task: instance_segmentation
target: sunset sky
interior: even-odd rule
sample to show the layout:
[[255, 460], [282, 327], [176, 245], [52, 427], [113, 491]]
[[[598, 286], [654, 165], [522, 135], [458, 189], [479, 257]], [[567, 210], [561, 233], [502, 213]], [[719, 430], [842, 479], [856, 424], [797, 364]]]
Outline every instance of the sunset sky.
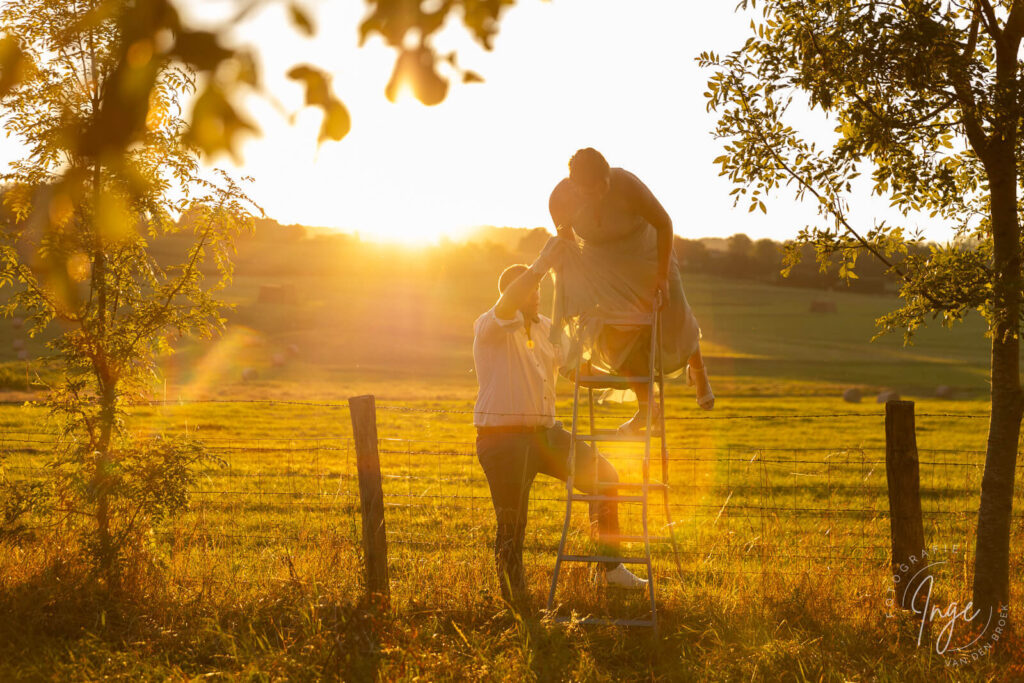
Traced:
[[[579, 147], [594, 146], [613, 164], [635, 172], [654, 192], [672, 216], [677, 234], [689, 237], [726, 236], [742, 231], [753, 237], [789, 238], [815, 217], [811, 204], [797, 205], [787, 193], [768, 201], [768, 216], [732, 207], [729, 184], [712, 163], [723, 144], [710, 136], [715, 117], [706, 111], [703, 94], [709, 73], [700, 71], [695, 59], [703, 49], [723, 53], [739, 47], [749, 34], [750, 15], [734, 12], [735, 0], [688, 2], [677, 0], [523, 0], [504, 15], [493, 53], [476, 45], [454, 16], [434, 41], [439, 52], [458, 50], [460, 64], [483, 75], [485, 84], [454, 83], [442, 105], [427, 108], [410, 99], [392, 105], [383, 94], [396, 54], [378, 39], [358, 48], [357, 27], [366, 10], [362, 0], [306, 0], [301, 3], [316, 19], [319, 31], [313, 40], [301, 36], [288, 21], [285, 2], [268, 2], [233, 32], [235, 41], [259, 46], [265, 82], [279, 105], [254, 96], [244, 103], [264, 135], [245, 143], [240, 167], [225, 158], [212, 163], [255, 178], [249, 193], [278, 221], [336, 228], [372, 239], [418, 243], [458, 236], [478, 225], [552, 228], [546, 205], [551, 188], [566, 174], [568, 157]], [[293, 65], [308, 62], [333, 73], [335, 88], [351, 112], [354, 127], [346, 140], [317, 147], [320, 111], [301, 109], [303, 92], [283, 75]], [[187, 22], [218, 25], [240, 7], [238, 0], [177, 0]], [[853, 214], [863, 228], [880, 212], [891, 220], [885, 201], [868, 198], [866, 189]], [[810, 114], [803, 122], [820, 142], [830, 136], [832, 125]], [[18, 151], [9, 143], [0, 146], [0, 157], [10, 161]], [[300, 112], [291, 126], [285, 112]], [[945, 235], [934, 229], [928, 235], [943, 240]]]
[[[452, 20], [435, 41], [439, 51], [458, 50], [460, 65], [482, 74], [485, 84], [453, 84], [445, 103], [427, 108], [411, 99], [391, 105], [383, 95], [395, 54], [378, 40], [358, 49], [356, 27], [365, 10], [362, 1], [307, 3], [318, 19], [318, 37], [310, 42], [288, 29], [284, 5], [270, 5], [238, 32], [241, 40], [258, 42], [266, 59], [265, 77], [289, 109], [298, 109], [302, 91], [280, 77], [297, 60], [319, 64], [334, 73], [336, 89], [351, 111], [354, 130], [344, 141], [315, 148], [320, 113], [308, 110], [293, 129], [263, 104], [260, 119], [267, 135], [246, 145], [244, 171], [258, 179], [253, 191], [271, 215], [282, 221], [335, 227], [373, 238], [426, 242], [482, 224], [552, 228], [547, 206], [549, 191], [566, 174], [568, 158], [579, 147], [595, 146], [611, 161], [638, 174], [669, 210], [678, 233], [691, 236], [726, 236], [736, 232], [784, 238], [806, 222], [808, 212], [788, 202], [774, 206], [767, 217], [732, 209], [727, 185], [710, 162], [721, 150], [708, 132], [713, 124], [702, 95], [707, 77], [694, 61], [701, 50], [727, 51], [743, 43], [750, 18], [734, 13], [732, 0], [701, 3], [672, 0], [523, 0], [505, 14], [492, 53], [475, 45], [461, 25]], [[209, 15], [213, 6], [207, 0], [194, 6]]]

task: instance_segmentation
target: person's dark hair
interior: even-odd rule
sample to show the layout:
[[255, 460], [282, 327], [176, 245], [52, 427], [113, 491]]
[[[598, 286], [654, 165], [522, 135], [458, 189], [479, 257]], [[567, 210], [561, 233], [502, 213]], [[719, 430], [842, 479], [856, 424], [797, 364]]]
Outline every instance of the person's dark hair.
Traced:
[[523, 264], [514, 264], [504, 270], [499, 277], [498, 284], [499, 294], [503, 294], [506, 288], [521, 275], [529, 269], [527, 265]]
[[600, 152], [593, 148], [588, 147], [577, 151], [569, 161], [569, 177], [572, 182], [582, 187], [593, 187], [604, 181], [610, 170], [609, 164]]

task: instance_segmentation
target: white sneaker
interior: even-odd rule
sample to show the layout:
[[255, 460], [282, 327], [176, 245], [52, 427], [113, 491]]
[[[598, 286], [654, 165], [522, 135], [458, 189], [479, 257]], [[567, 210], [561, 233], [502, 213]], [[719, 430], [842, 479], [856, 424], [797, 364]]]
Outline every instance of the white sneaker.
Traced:
[[605, 576], [606, 585], [630, 589], [645, 589], [649, 581], [640, 578], [628, 570], [623, 564], [619, 564], [613, 569], [606, 571]]

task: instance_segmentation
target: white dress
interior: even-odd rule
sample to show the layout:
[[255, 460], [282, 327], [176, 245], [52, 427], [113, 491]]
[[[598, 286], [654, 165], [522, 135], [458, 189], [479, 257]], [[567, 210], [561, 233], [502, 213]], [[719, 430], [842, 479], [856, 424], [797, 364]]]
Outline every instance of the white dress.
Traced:
[[[555, 271], [556, 291], [554, 322], [565, 327], [571, 338], [580, 340], [580, 347], [574, 350], [601, 372], [619, 373], [634, 353], [633, 365], [640, 361], [646, 366], [650, 345], [649, 328], [636, 326], [651, 319], [657, 275], [657, 231], [645, 217], [645, 202], [658, 202], [646, 187], [629, 172], [614, 167], [608, 192], [599, 200], [577, 201], [568, 209], [568, 227], [572, 227], [577, 237], [578, 249], [571, 249]], [[700, 334], [698, 323], [686, 299], [675, 254], [670, 259], [668, 300], [662, 310], [661, 365], [667, 377], [681, 374], [689, 357], [697, 350]]]

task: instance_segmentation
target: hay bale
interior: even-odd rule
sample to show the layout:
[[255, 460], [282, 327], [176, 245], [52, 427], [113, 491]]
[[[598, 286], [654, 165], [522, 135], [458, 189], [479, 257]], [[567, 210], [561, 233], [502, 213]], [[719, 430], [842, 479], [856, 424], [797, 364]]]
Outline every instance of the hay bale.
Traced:
[[287, 347], [287, 354], [293, 358], [298, 356], [300, 352], [298, 345], [294, 344], [289, 344]]
[[271, 362], [274, 367], [280, 367], [284, 365], [287, 359], [286, 353], [278, 352], [272, 355]]
[[242, 380], [248, 382], [253, 381], [258, 378], [258, 373], [255, 368], [247, 367], [242, 370], [241, 374]]
[[844, 390], [842, 396], [844, 401], [850, 403], [860, 403], [862, 399], [862, 394], [859, 388], [851, 387]]
[[896, 391], [889, 389], [884, 389], [877, 395], [876, 402], [879, 403], [886, 403], [889, 401], [898, 401], [902, 399]]
[[940, 385], [935, 389], [934, 396], [940, 399], [952, 399], [954, 393], [952, 387], [945, 385]]
[[12, 340], [12, 345], [15, 350], [20, 350], [24, 348], [25, 344], [24, 340], [21, 338], [16, 338]]
[[11, 319], [11, 324], [14, 329], [18, 329], [22, 328], [25, 322], [23, 318], [19, 317], [15, 317]]
[[294, 305], [298, 303], [298, 296], [294, 285], [290, 284], [268, 284], [260, 286], [257, 303], [261, 304]]
[[820, 300], [813, 300], [810, 305], [810, 312], [821, 314], [838, 313], [836, 302]]
[[25, 350], [20, 350], [17, 354], [17, 359], [23, 361], [28, 360], [29, 356], [28, 352]]

